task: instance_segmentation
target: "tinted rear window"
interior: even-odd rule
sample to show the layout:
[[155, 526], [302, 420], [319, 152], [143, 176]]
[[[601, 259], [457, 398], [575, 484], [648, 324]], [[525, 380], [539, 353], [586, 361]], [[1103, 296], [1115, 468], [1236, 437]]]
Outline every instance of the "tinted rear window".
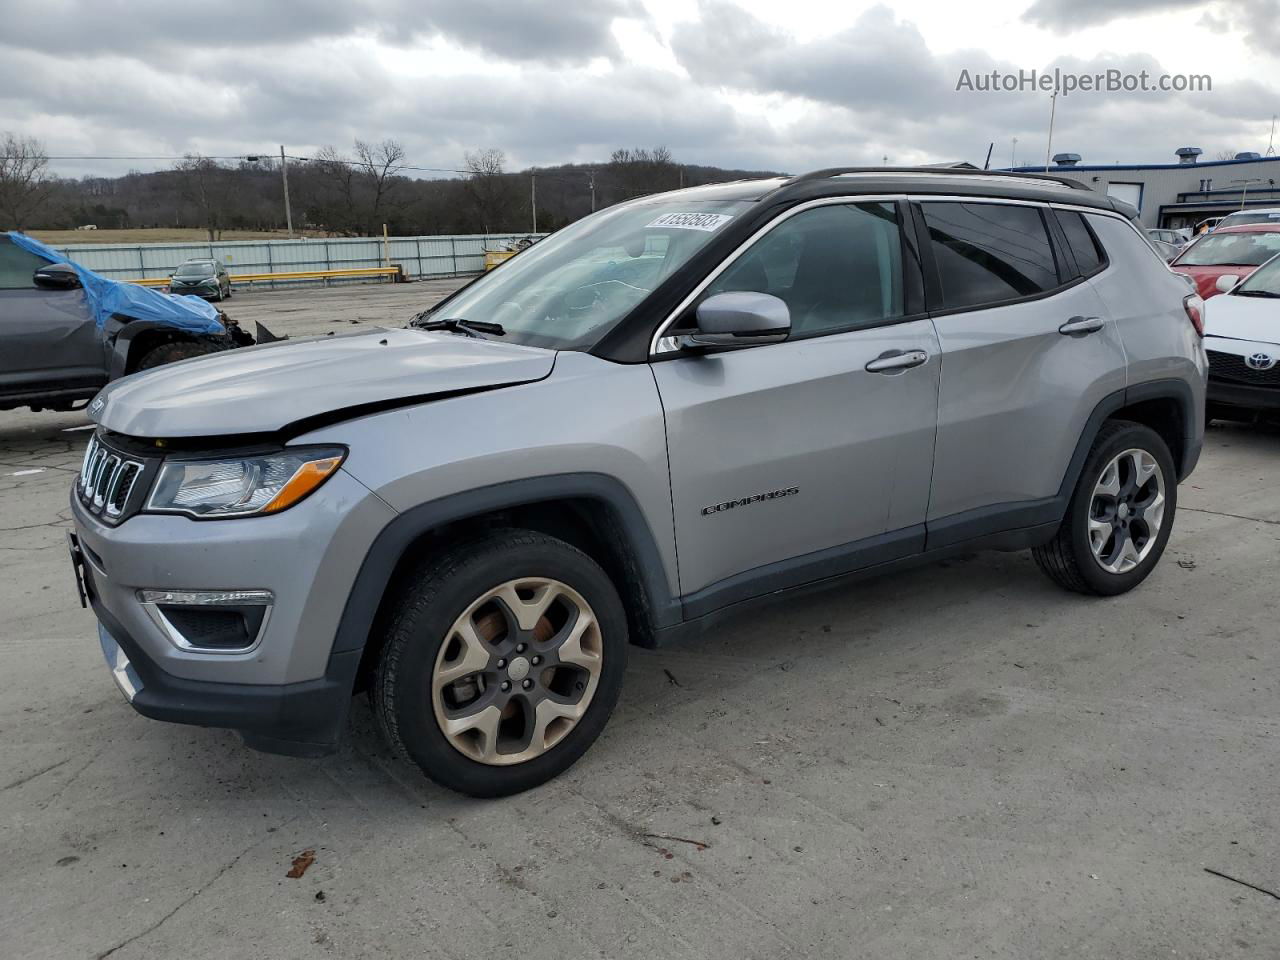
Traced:
[[948, 309], [970, 307], [1036, 295], [1054, 289], [1059, 283], [1053, 251], [1040, 210], [1033, 206], [945, 201], [921, 203], [941, 283], [944, 307]]
[[1059, 222], [1066, 236], [1069, 248], [1074, 256], [1081, 273], [1087, 275], [1092, 273], [1102, 265], [1104, 258], [1095, 238], [1080, 213], [1061, 211], [1057, 211]]

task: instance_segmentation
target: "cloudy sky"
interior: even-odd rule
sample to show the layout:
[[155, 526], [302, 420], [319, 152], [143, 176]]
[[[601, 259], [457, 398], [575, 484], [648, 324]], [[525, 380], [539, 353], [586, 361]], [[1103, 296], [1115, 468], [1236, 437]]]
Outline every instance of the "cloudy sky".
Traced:
[[[1053, 151], [1075, 151], [1089, 162], [1171, 161], [1176, 146], [1199, 145], [1209, 158], [1224, 150], [1266, 150], [1274, 111], [1280, 112], [1280, 0], [1017, 0], [995, 5], [917, 0], [888, 4], [807, 0], [226, 0], [200, 5], [153, 0], [0, 0], [0, 129], [38, 136], [53, 155], [238, 155], [279, 149], [306, 156], [327, 143], [348, 150], [353, 138], [401, 140], [411, 163], [458, 168], [465, 151], [494, 146], [505, 151], [509, 167], [604, 159], [616, 146], [665, 144], [684, 162], [790, 171], [835, 164], [910, 163], [965, 159], [980, 164], [994, 140], [993, 166], [1009, 165], [1016, 136], [1018, 163], [1044, 161], [1049, 114], [1048, 94], [957, 92], [960, 73], [1046, 69], [1211, 75], [1212, 93], [1075, 93], [1058, 101]], [[53, 166], [63, 176], [166, 167], [166, 162], [57, 161]]]

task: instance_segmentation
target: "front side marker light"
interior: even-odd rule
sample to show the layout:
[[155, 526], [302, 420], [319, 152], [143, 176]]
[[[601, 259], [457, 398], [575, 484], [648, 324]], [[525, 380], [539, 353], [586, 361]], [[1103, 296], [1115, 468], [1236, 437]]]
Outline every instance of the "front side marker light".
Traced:
[[288, 508], [307, 496], [317, 488], [338, 468], [343, 459], [340, 455], [324, 459], [309, 461], [300, 466], [271, 501], [262, 508], [262, 513], [273, 513]]

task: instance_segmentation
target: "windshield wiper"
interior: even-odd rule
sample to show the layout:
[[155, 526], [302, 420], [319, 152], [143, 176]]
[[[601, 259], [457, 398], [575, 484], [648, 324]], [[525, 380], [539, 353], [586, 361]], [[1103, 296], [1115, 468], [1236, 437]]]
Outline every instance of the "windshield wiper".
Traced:
[[499, 323], [483, 321], [469, 321], [459, 318], [446, 318], [435, 320], [416, 318], [409, 325], [414, 328], [424, 330], [445, 330], [483, 339], [482, 334], [487, 334], [497, 336], [504, 336], [506, 332], [504, 327]]
[[1254, 290], [1239, 290], [1232, 292], [1237, 296], [1271, 298], [1280, 298], [1280, 293], [1273, 292], [1266, 290], [1256, 289]]

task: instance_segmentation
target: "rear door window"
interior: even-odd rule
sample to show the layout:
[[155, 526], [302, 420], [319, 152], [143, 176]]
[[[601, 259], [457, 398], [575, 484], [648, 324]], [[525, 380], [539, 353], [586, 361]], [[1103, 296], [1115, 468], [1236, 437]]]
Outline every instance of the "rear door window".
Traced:
[[921, 203], [941, 286], [944, 309], [964, 309], [1034, 296], [1053, 290], [1059, 285], [1059, 275], [1053, 249], [1040, 208], [1028, 205], [937, 201]]

